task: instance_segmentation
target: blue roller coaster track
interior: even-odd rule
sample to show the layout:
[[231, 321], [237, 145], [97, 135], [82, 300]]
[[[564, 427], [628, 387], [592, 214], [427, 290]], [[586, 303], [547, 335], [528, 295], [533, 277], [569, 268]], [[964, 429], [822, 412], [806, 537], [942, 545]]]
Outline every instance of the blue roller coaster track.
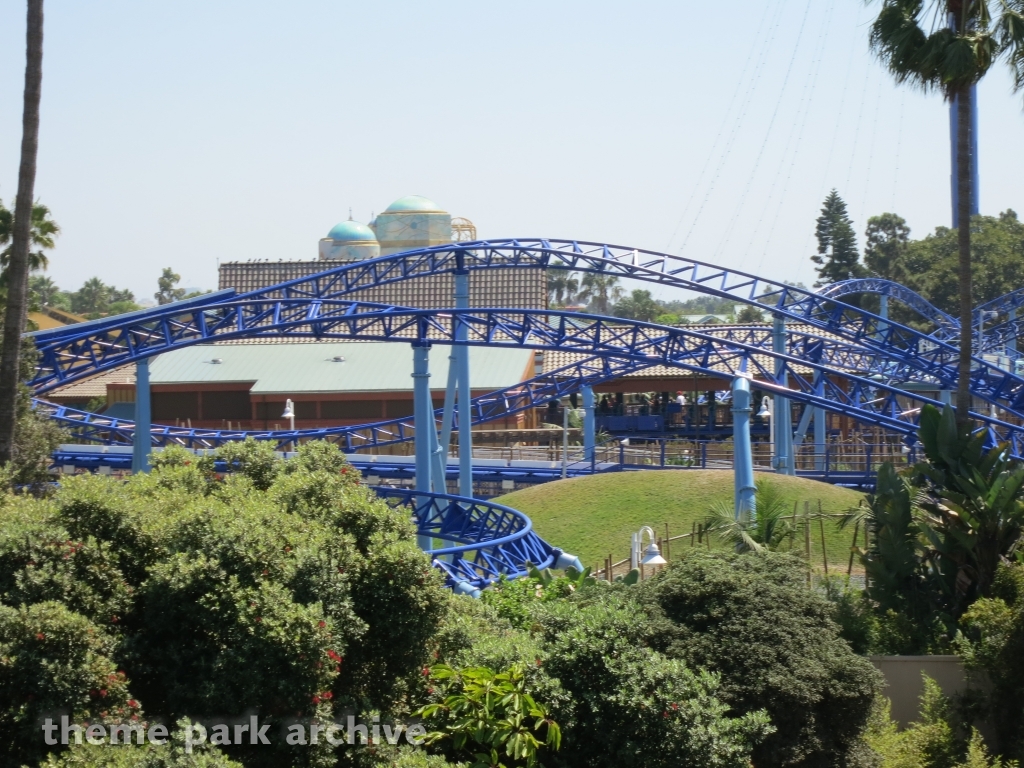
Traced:
[[[245, 294], [224, 291], [152, 309], [32, 334], [40, 356], [32, 386], [38, 395], [77, 380], [190, 345], [251, 338], [355, 339], [407, 343], [420, 349], [431, 344], [527, 348], [576, 352], [578, 361], [513, 387], [474, 399], [470, 413], [474, 424], [532, 407], [569, 392], [659, 364], [720, 378], [753, 377], [763, 391], [813, 408], [843, 414], [914, 442], [921, 405], [941, 403], [906, 386], [921, 383], [934, 391], [955, 390], [957, 373], [956, 321], [909, 290], [886, 281], [848, 281], [818, 293], [677, 256], [605, 244], [563, 240], [519, 239], [450, 244], [341, 265], [316, 275]], [[780, 348], [779, 334], [759, 325], [699, 331], [563, 311], [478, 308], [417, 309], [360, 301], [360, 290], [436, 274], [461, 275], [487, 269], [544, 269], [553, 267], [629, 278], [730, 299], [771, 312], [777, 323], [791, 323]], [[549, 564], [573, 561], [535, 537], [525, 516], [501, 507], [420, 489], [390, 494], [392, 499], [413, 506], [423, 540], [440, 540], [449, 546], [428, 549], [453, 586], [472, 591], [504, 574], [521, 575], [527, 562]], [[379, 447], [415, 438], [416, 418], [334, 429], [250, 432], [153, 427], [150, 444], [208, 447], [250, 436], [284, 445], [302, 439], [328, 438], [350, 450]], [[972, 414], [984, 427], [990, 443], [1006, 441], [1015, 456], [1024, 452], [1024, 379], [978, 356], [972, 368], [971, 390], [992, 412]], [[36, 405], [75, 431], [79, 438], [122, 445], [135, 439], [135, 424], [39, 401]], [[841, 301], [841, 297], [856, 293], [878, 293], [905, 303], [938, 327], [931, 336]], [[989, 312], [1012, 313], [1016, 299], [1013, 293]]]

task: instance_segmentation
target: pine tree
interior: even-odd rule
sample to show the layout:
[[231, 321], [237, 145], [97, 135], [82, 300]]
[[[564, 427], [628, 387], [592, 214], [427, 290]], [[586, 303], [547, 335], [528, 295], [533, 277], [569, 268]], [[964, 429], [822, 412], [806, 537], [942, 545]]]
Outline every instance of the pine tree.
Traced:
[[821, 214], [817, 220], [816, 235], [818, 242], [818, 253], [811, 256], [811, 260], [816, 264], [819, 280], [815, 283], [816, 287], [843, 280], [865, 276], [865, 271], [859, 260], [855, 231], [847, 213], [846, 204], [838, 194], [837, 190], [833, 189], [825, 200]]

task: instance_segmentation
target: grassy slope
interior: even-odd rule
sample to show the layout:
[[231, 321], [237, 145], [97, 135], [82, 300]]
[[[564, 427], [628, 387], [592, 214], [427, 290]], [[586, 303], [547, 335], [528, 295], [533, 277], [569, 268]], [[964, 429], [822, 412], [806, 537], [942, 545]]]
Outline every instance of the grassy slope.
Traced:
[[[693, 523], [702, 521], [710, 505], [718, 501], [731, 505], [733, 497], [733, 476], [731, 472], [716, 470], [667, 470], [612, 473], [547, 483], [503, 496], [494, 500], [520, 510], [530, 516], [539, 535], [552, 544], [579, 556], [585, 564], [598, 568], [609, 553], [618, 561], [628, 556], [630, 536], [643, 525], [650, 525], [663, 537], [667, 522], [672, 536], [691, 532]], [[780, 485], [790, 508], [796, 501], [802, 515], [805, 501], [810, 501], [812, 513], [816, 512], [819, 499], [824, 513], [840, 513], [856, 505], [863, 496], [854, 491], [802, 478], [759, 474]], [[839, 532], [834, 525], [826, 521], [825, 530], [830, 570], [838, 565], [846, 572], [853, 530]], [[812, 523], [812, 560], [821, 567], [821, 533], [817, 523]], [[673, 542], [673, 547], [691, 546], [688, 541]], [[802, 535], [795, 548], [802, 553], [804, 545]], [[712, 547], [722, 547], [717, 540]]]

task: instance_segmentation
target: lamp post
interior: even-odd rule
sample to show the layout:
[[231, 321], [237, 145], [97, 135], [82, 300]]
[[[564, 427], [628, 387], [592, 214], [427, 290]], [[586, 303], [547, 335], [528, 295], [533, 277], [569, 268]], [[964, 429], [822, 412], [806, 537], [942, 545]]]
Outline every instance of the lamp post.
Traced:
[[761, 406], [757, 416], [767, 421], [769, 429], [770, 464], [773, 468], [775, 465], [775, 443], [773, 426], [772, 422], [773, 414], [770, 405], [771, 398], [766, 396], [762, 397]]
[[[286, 399], [285, 409], [281, 417], [289, 420], [289, 428], [294, 434], [295, 428], [295, 421], [294, 404], [291, 399]], [[294, 451], [295, 448], [295, 442], [293, 438], [292, 445]]]
[[[644, 526], [632, 535], [631, 552], [631, 569], [640, 568], [640, 574], [643, 578], [643, 567], [664, 565], [668, 562], [661, 556], [656, 540], [656, 534], [650, 526]], [[640, 553], [643, 546], [643, 537], [646, 532], [648, 539], [648, 545], [641, 559]]]

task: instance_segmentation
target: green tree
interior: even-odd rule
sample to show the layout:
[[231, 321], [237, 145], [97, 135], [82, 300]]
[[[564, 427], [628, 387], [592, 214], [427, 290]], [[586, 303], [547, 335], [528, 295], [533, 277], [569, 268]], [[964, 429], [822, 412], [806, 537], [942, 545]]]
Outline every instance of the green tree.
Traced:
[[[30, 236], [30, 244], [39, 250], [29, 251], [29, 271], [33, 272], [48, 269], [48, 260], [45, 251], [55, 248], [55, 239], [60, 233], [60, 227], [51, 217], [48, 207], [37, 202], [32, 205]], [[14, 214], [0, 202], [0, 246], [7, 245], [0, 253], [0, 266], [5, 276], [8, 269], [13, 251], [12, 237], [14, 228]]]
[[710, 509], [704, 520], [705, 530], [713, 532], [722, 540], [739, 552], [760, 552], [766, 550], [776, 550], [785, 542], [793, 543], [798, 528], [789, 518], [789, 506], [777, 485], [763, 478], [756, 481], [755, 514], [750, 519], [736, 519], [733, 504], [717, 504]]
[[869, 661], [854, 654], [833, 621], [834, 607], [817, 591], [806, 587], [806, 564], [794, 556], [775, 552], [722, 555], [687, 549], [686, 555], [633, 589], [657, 628], [647, 641], [650, 646], [694, 669], [705, 669], [721, 677], [720, 697], [738, 714], [766, 710], [776, 731], [754, 748], [751, 762], [760, 768], [791, 766], [818, 768], [859, 764], [861, 735], [882, 680]]
[[810, 258], [817, 265], [818, 281], [814, 284], [817, 287], [863, 275], [864, 271], [860, 262], [853, 225], [847, 213], [846, 204], [834, 188], [825, 199], [821, 213], [817, 220], [816, 235], [818, 242], [818, 252]]
[[79, 290], [71, 294], [72, 310], [76, 313], [86, 315], [98, 315], [106, 312], [110, 302], [111, 288], [103, 283], [97, 276], [86, 281]]
[[958, 256], [958, 304], [961, 326], [956, 406], [958, 419], [969, 421], [973, 299], [972, 295], [971, 208], [973, 179], [971, 145], [973, 88], [1000, 57], [1005, 57], [1012, 71], [1015, 91], [1024, 88], [1024, 9], [1019, 2], [1002, 0], [881, 0], [882, 7], [871, 28], [870, 45], [898, 83], [909, 83], [925, 91], [939, 90], [948, 101], [956, 104], [957, 141], [956, 152], [958, 208], [956, 212]]
[[178, 301], [185, 297], [186, 291], [182, 288], [176, 288], [181, 279], [180, 275], [176, 273], [170, 268], [164, 268], [161, 275], [158, 279], [158, 292], [153, 295], [159, 305], [163, 305]]
[[547, 283], [549, 303], [554, 306], [563, 306], [573, 301], [579, 288], [579, 279], [576, 273], [556, 264], [547, 270]]
[[39, 133], [39, 108], [41, 96], [43, 28], [43, 0], [27, 0], [25, 85], [24, 89], [22, 135], [18, 185], [11, 238], [12, 248], [7, 271], [7, 297], [2, 344], [0, 348], [0, 465], [10, 462], [15, 445], [20, 375], [21, 336], [26, 326], [28, 303], [28, 280], [30, 269], [31, 228]]
[[[1024, 225], [1013, 210], [1007, 210], [996, 216], [978, 216], [973, 218], [971, 226], [972, 306], [986, 302], [1019, 288], [1021, 284], [1021, 265], [1024, 261]], [[909, 241], [903, 256], [906, 270], [906, 284], [942, 310], [954, 315], [958, 312], [959, 290], [956, 278], [959, 258], [957, 230], [946, 227], [939, 227], [922, 239]]]
[[58, 306], [66, 301], [64, 293], [50, 277], [41, 275], [30, 277], [29, 286], [33, 304], [42, 307]]
[[594, 311], [600, 314], [608, 314], [611, 306], [623, 296], [623, 290], [619, 285], [619, 280], [618, 276], [589, 272], [583, 276], [580, 284], [581, 288], [577, 296], [577, 300], [589, 302]]
[[752, 305], [745, 305], [736, 316], [736, 323], [760, 323], [764, 322], [764, 317], [762, 313]]
[[649, 290], [634, 289], [629, 296], [618, 302], [612, 309], [614, 316], [646, 322], [651, 322], [664, 312], [662, 307], [652, 296]]
[[903, 218], [894, 213], [885, 213], [868, 219], [865, 237], [864, 264], [876, 276], [896, 282], [906, 283], [905, 257], [910, 233], [910, 229]]

